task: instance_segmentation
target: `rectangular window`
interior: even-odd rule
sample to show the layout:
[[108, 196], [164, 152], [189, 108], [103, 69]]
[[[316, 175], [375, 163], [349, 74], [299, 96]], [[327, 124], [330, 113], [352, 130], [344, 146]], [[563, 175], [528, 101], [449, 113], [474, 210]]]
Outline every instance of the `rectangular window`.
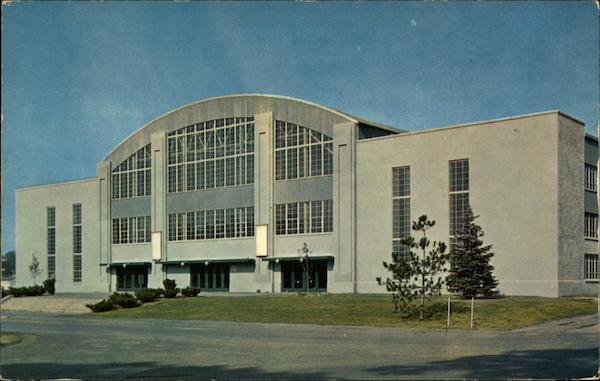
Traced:
[[298, 204], [296, 203], [290, 203], [288, 204], [287, 205], [287, 234], [297, 234], [297, 210]]
[[55, 265], [56, 243], [56, 212], [55, 207], [47, 207], [47, 264], [48, 262], [47, 270], [49, 279], [55, 279]]
[[225, 210], [225, 223], [226, 237], [228, 238], [235, 237], [235, 209], [231, 208]]
[[402, 243], [401, 240], [410, 236], [411, 232], [410, 199], [410, 166], [403, 166], [392, 169], [392, 228], [392, 248], [393, 252], [405, 257], [409, 252], [409, 248]]
[[585, 230], [584, 234], [586, 239], [598, 239], [598, 216], [597, 214], [589, 213], [585, 213]]
[[187, 186], [187, 190], [195, 190], [197, 182], [196, 181], [196, 165], [194, 164], [187, 164], [186, 168], [187, 168], [186, 176]]
[[236, 185], [235, 170], [235, 158], [227, 158], [225, 162], [225, 186], [232, 186]]
[[186, 215], [186, 238], [187, 240], [191, 240], [195, 239], [196, 231], [196, 223], [195, 212], [187, 212]]
[[175, 241], [176, 239], [176, 214], [169, 214], [168, 221], [169, 219], [168, 230], [168, 240], [171, 241]]
[[598, 254], [585, 254], [584, 259], [584, 280], [599, 280], [599, 265]]
[[333, 230], [333, 204], [332, 200], [324, 200], [323, 203], [323, 232], [332, 232]]
[[322, 230], [322, 205], [321, 201], [311, 201], [311, 233], [320, 233]]
[[333, 232], [333, 204], [332, 200], [318, 200], [314, 201], [282, 204], [275, 205], [275, 235], [288, 235], [329, 232]]
[[220, 209], [215, 211], [215, 238], [224, 238], [225, 236], [225, 214], [223, 209]]
[[276, 223], [276, 234], [278, 235], [282, 235], [286, 234], [286, 204], [278, 204], [280, 205], [276, 205], [276, 213], [275, 217]]
[[184, 240], [199, 240], [221, 238], [230, 238], [250, 236], [254, 236], [253, 217], [253, 207], [245, 208], [233, 208], [214, 210], [177, 213], [169, 214], [168, 225], [169, 237], [169, 241]]
[[585, 166], [585, 190], [593, 192], [597, 192], [597, 170], [596, 166], [595, 166], [587, 164]]
[[249, 184], [253, 184], [254, 182], [254, 156], [255, 155], [251, 154], [246, 157], [246, 183]]
[[176, 226], [177, 234], [177, 240], [183, 240], [184, 238], [184, 213], [177, 213], [177, 228]]
[[48, 273], [48, 278], [50, 279], [54, 279], [56, 274], [55, 273], [56, 268], [55, 255], [49, 255], [48, 257], [47, 255]]
[[311, 171], [310, 176], [320, 176], [322, 173], [322, 145], [313, 145], [310, 147], [311, 153], [310, 159], [311, 163]]
[[196, 217], [196, 240], [205, 239], [205, 227], [204, 223], [205, 219], [204, 218], [205, 212], [203, 211], [198, 211], [195, 213]]
[[206, 231], [205, 236], [206, 234], [206, 239], [214, 239], [215, 237], [215, 227], [214, 210], [208, 210], [210, 211], [206, 211]]
[[81, 204], [73, 204], [73, 253], [77, 253], [80, 254], [82, 249], [82, 225], [81, 227], [82, 219]]
[[251, 237], [253, 237], [255, 233], [254, 216], [254, 209], [253, 207], [249, 207], [247, 208], [246, 217], [246, 228], [247, 228], [246, 232], [246, 236]]
[[456, 236], [456, 235], [463, 223], [464, 216], [469, 208], [469, 163], [468, 159], [462, 159], [460, 160], [453, 160], [449, 162], [449, 219], [450, 235], [451, 239]]
[[80, 254], [76, 254], [74, 255], [73, 256], [73, 282], [81, 282], [82, 280], [82, 257]]

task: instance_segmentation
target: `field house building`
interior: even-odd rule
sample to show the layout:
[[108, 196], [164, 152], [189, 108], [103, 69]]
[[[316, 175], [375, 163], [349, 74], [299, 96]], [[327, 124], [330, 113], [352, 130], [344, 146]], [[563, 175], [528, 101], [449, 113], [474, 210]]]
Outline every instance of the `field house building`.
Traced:
[[270, 293], [305, 290], [306, 281], [298, 259], [299, 251], [306, 242], [312, 266], [310, 288], [333, 293], [385, 293], [375, 280], [386, 275], [381, 262], [390, 260], [392, 251], [403, 251], [398, 239], [410, 233], [411, 221], [424, 213], [437, 222], [429, 238], [449, 242], [469, 204], [480, 217], [477, 221], [486, 231], [485, 243], [493, 244], [495, 273], [502, 293], [512, 295], [564, 296], [594, 293], [598, 286], [598, 208], [596, 198], [598, 139], [584, 133], [584, 123], [557, 110], [414, 132], [404, 131], [303, 100], [271, 95], [249, 94], [211, 98], [178, 108], [154, 120], [124, 140], [98, 164], [95, 178], [18, 188], [16, 192], [17, 285], [34, 284], [29, 269], [33, 253], [37, 253], [43, 272], [40, 280], [54, 276], [57, 292], [102, 292], [161, 286], [164, 278], [175, 279], [179, 287], [196, 286], [205, 291], [253, 292]]

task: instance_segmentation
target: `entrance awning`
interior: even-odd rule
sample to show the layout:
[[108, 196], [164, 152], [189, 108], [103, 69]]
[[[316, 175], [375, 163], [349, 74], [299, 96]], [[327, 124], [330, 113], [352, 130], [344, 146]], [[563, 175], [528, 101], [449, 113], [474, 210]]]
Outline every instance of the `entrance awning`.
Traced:
[[[290, 256], [286, 257], [275, 257], [261, 258], [264, 260], [270, 262], [275, 262], [280, 261], [278, 262], [287, 261], [298, 261], [300, 257], [296, 256]], [[319, 256], [308, 256], [309, 261], [334, 261], [334, 257], [332, 256], [323, 255]]]
[[118, 267], [137, 266], [151, 266], [151, 262], [113, 262], [106, 265], [109, 267]]
[[225, 263], [254, 263], [256, 259], [247, 257], [245, 258], [228, 258], [206, 259], [197, 259], [191, 260], [187, 259], [173, 260], [160, 261], [159, 263], [169, 265], [184, 265], [188, 264]]

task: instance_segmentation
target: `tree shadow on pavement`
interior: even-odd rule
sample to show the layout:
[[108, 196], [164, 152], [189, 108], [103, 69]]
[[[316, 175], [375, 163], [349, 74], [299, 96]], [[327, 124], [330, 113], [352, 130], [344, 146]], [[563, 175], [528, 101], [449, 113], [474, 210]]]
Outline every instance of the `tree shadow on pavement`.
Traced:
[[179, 366], [148, 361], [149, 362], [97, 363], [82, 364], [72, 363], [67, 364], [63, 363], [38, 362], [26, 364], [21, 363], [3, 364], [0, 368], [1, 379], [52, 379], [56, 378], [105, 379], [228, 379], [326, 379], [332, 377], [320, 372], [311, 372], [297, 373], [292, 371], [288, 372], [270, 372], [264, 371], [259, 367], [251, 367], [231, 368], [226, 365], [206, 366]]
[[415, 365], [393, 365], [365, 369], [369, 372], [374, 372], [382, 376], [395, 376], [399, 378], [406, 378], [415, 377], [426, 373], [436, 378], [445, 378], [444, 374], [456, 375], [448, 378], [487, 379], [510, 378], [534, 378], [557, 379], [577, 378], [595, 375], [598, 369], [598, 347], [586, 349], [566, 349], [511, 351], [496, 355], [485, 355], [461, 357], [451, 360], [437, 361]]

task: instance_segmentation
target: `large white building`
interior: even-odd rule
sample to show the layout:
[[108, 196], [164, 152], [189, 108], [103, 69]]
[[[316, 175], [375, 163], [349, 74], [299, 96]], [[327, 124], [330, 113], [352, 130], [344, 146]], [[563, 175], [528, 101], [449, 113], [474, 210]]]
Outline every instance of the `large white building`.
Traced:
[[596, 187], [598, 140], [584, 133], [584, 123], [557, 110], [437, 129], [407, 132], [306, 101], [278, 96], [250, 94], [212, 98], [187, 105], [161, 116], [128, 137], [100, 162], [94, 178], [19, 188], [16, 194], [17, 281], [20, 286], [34, 283], [28, 268], [33, 253], [42, 261], [43, 277], [55, 277], [57, 292], [129, 290], [142, 287], [160, 287], [164, 278], [176, 279], [178, 286], [194, 285], [206, 291], [255, 292], [303, 291], [307, 283], [298, 259], [298, 250], [307, 243], [312, 267], [309, 287], [336, 293], [364, 293], [385, 292], [375, 278], [386, 275], [381, 262], [390, 260], [392, 251], [403, 251], [399, 239], [410, 233], [410, 222], [423, 213], [437, 221], [430, 238], [448, 243], [469, 204], [486, 232], [486, 243], [495, 245], [493, 263], [502, 294], [559, 296], [592, 293], [598, 286], [598, 243]]

